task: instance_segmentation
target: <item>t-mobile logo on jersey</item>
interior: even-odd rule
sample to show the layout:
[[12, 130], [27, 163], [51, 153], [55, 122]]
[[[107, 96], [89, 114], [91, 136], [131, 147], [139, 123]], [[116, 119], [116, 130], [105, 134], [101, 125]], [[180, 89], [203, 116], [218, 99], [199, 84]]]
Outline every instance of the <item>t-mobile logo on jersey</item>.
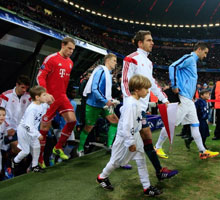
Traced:
[[59, 73], [62, 79], [64, 77], [65, 73], [65, 69], [60, 69], [60, 73]]

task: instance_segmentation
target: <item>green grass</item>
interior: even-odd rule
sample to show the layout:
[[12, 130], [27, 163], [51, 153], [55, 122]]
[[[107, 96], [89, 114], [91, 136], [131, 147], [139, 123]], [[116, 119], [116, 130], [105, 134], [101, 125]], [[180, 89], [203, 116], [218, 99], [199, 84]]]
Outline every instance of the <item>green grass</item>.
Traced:
[[[139, 179], [135, 162], [131, 162], [134, 168], [130, 171], [118, 169], [111, 174], [110, 179], [115, 188], [113, 192], [106, 191], [99, 187], [95, 180], [97, 175], [102, 169], [108, 161], [110, 156], [105, 154], [104, 150], [99, 151], [84, 157], [74, 159], [64, 163], [59, 164], [54, 167], [48, 168], [46, 174], [35, 174], [31, 173], [6, 181], [0, 182], [0, 199], [3, 200], [86, 200], [140, 200], [144, 199], [177, 200], [215, 200], [220, 199], [220, 192], [219, 188], [220, 176], [220, 157], [204, 160], [199, 160], [198, 151], [194, 142], [191, 145], [191, 150], [189, 151], [185, 148], [184, 141], [179, 137], [175, 137], [171, 152], [168, 140], [164, 146], [164, 150], [169, 154], [169, 159], [161, 159], [161, 164], [170, 168], [179, 170], [179, 174], [172, 179], [159, 182], [156, 178], [154, 169], [147, 158], [147, 161], [151, 184], [163, 189], [163, 194], [155, 198], [145, 197]], [[219, 141], [211, 141], [213, 135], [207, 140], [207, 145], [212, 150], [218, 151], [220, 146]], [[153, 132], [154, 144], [159, 136], [159, 131]], [[180, 132], [181, 127], [177, 127], [176, 133]], [[215, 127], [209, 127], [213, 129]]]

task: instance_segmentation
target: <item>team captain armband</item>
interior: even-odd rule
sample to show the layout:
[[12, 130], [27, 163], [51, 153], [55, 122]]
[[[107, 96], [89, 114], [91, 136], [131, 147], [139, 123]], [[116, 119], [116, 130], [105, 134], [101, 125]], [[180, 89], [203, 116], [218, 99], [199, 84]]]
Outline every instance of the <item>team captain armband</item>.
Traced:
[[124, 61], [132, 63], [136, 65], [138, 64], [136, 60], [130, 57], [126, 57], [125, 56]]

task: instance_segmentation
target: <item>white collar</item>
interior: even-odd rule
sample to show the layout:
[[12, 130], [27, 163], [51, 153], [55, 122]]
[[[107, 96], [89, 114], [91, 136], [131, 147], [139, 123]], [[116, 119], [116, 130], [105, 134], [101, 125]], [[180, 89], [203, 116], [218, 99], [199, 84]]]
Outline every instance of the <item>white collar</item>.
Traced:
[[140, 48], [137, 49], [138, 52], [144, 54], [147, 58], [149, 54], [149, 52], [147, 52]]

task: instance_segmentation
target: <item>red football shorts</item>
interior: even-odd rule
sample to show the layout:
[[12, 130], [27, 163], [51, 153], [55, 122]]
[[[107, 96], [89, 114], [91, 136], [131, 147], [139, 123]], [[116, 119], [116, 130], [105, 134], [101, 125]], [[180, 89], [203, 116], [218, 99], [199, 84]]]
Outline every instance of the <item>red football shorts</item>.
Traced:
[[74, 112], [74, 111], [73, 107], [68, 98], [66, 95], [63, 95], [61, 96], [57, 99], [55, 99], [54, 103], [50, 105], [50, 106], [46, 113], [42, 118], [43, 123], [44, 122], [48, 122], [52, 120], [55, 116], [56, 115], [56, 111], [58, 111], [60, 115], [61, 114], [65, 112]]

